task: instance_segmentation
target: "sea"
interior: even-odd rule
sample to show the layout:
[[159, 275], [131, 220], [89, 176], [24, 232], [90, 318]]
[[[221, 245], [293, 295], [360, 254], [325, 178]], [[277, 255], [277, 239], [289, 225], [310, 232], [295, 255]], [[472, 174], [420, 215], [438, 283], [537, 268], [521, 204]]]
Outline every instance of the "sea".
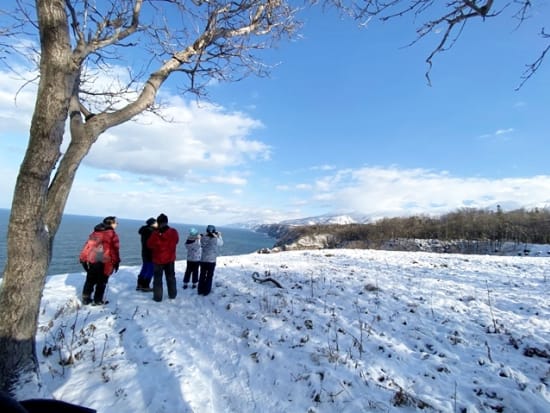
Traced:
[[[87, 216], [64, 214], [54, 241], [52, 259], [47, 275], [52, 275], [69, 273], [82, 272], [82, 268], [78, 259], [79, 253], [89, 234], [93, 231], [93, 227], [102, 221], [102, 217]], [[216, 227], [223, 235], [224, 244], [220, 250], [220, 255], [224, 256], [241, 255], [255, 252], [263, 248], [272, 248], [276, 240], [264, 234], [245, 229], [241, 229], [229, 227]], [[120, 242], [121, 266], [141, 266], [141, 243], [138, 231], [148, 217], [143, 220], [126, 219], [117, 217], [118, 225], [116, 229]], [[3, 272], [6, 263], [7, 247], [7, 230], [9, 219], [9, 209], [0, 209], [0, 268]], [[170, 226], [178, 230], [180, 238], [176, 253], [178, 260], [185, 260], [186, 254], [184, 243], [190, 228], [194, 227], [200, 232], [204, 232], [204, 225], [183, 224], [169, 222]]]

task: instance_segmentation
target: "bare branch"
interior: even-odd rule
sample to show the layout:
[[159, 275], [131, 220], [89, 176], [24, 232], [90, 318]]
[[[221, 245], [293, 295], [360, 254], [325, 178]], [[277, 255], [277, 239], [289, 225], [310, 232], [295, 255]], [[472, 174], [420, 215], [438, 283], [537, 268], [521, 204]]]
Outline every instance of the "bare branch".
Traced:
[[[492, 0], [479, 1], [475, 0], [451, 0], [444, 3], [433, 0], [351, 0], [351, 6], [346, 6], [347, 2], [343, 0], [332, 0], [333, 4], [342, 9], [359, 21], [369, 21], [374, 17], [384, 21], [407, 15], [413, 15], [415, 19], [423, 18], [424, 14], [435, 11], [437, 17], [429, 17], [417, 28], [417, 38], [409, 44], [409, 46], [419, 41], [428, 35], [443, 27], [443, 36], [436, 46], [432, 50], [426, 59], [428, 68], [425, 74], [428, 84], [431, 84], [430, 75], [434, 59], [436, 55], [451, 48], [459, 38], [469, 20], [477, 18], [485, 19], [499, 16], [507, 8], [512, 7], [516, 8], [514, 16], [519, 21], [518, 25], [525, 21], [532, 6], [532, 0], [510, 0], [500, 4], [500, 9], [494, 10], [497, 4]], [[527, 80], [539, 67], [542, 61], [538, 59], [533, 64], [529, 65], [522, 79]], [[545, 49], [541, 54], [540, 58], [544, 58], [549, 49]]]
[[[517, 90], [521, 89], [521, 88], [538, 70], [542, 64], [547, 54], [550, 50], [550, 42], [543, 50], [537, 59], [533, 63], [526, 65], [527, 69], [523, 73], [521, 77], [522, 80], [516, 89]], [[541, 37], [548, 39], [550, 38], [550, 34], [546, 33], [544, 28], [540, 32]]]

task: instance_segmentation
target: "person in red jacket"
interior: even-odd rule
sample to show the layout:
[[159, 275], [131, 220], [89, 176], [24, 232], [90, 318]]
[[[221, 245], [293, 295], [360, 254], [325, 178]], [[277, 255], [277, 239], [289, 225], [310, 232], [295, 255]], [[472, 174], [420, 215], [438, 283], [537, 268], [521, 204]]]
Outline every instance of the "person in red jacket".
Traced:
[[105, 304], [104, 297], [105, 290], [110, 276], [113, 272], [117, 272], [120, 264], [120, 245], [119, 238], [115, 230], [118, 224], [115, 216], [108, 216], [99, 224], [94, 227], [94, 231], [90, 234], [89, 239], [96, 239], [100, 240], [101, 246], [101, 256], [91, 256], [90, 251], [82, 250], [79, 258], [87, 274], [82, 293], [82, 303], [86, 305], [91, 303], [94, 305], [101, 305]]
[[176, 229], [172, 228], [168, 225], [168, 217], [162, 213], [157, 218], [158, 229], [153, 232], [147, 241], [147, 247], [152, 250], [152, 260], [154, 265], [153, 286], [153, 300], [158, 302], [162, 301], [163, 295], [163, 273], [165, 274], [168, 294], [168, 299], [175, 299], [177, 295], [176, 279], [175, 274], [176, 247], [179, 241], [179, 235]]

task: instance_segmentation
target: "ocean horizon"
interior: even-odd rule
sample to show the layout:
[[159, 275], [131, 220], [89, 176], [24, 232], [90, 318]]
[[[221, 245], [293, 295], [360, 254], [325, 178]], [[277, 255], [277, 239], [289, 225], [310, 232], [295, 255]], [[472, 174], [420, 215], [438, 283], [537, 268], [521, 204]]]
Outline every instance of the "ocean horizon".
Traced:
[[[84, 272], [78, 260], [79, 252], [96, 224], [102, 221], [103, 217], [68, 214], [64, 214], [54, 241], [52, 258], [47, 275], [54, 275], [67, 273]], [[272, 248], [276, 240], [264, 234], [245, 229], [232, 228], [220, 226], [218, 230], [223, 233], [224, 245], [220, 250], [220, 256], [226, 256], [248, 254], [263, 248]], [[120, 240], [121, 266], [141, 266], [141, 245], [138, 231], [148, 217], [140, 220], [117, 217], [119, 223], [116, 230]], [[3, 276], [7, 253], [7, 231], [10, 209], [0, 209], [0, 266]], [[201, 232], [205, 230], [202, 225], [175, 223], [168, 224], [179, 232], [180, 240], [176, 253], [178, 261], [187, 259], [184, 244], [190, 228], [195, 228]]]

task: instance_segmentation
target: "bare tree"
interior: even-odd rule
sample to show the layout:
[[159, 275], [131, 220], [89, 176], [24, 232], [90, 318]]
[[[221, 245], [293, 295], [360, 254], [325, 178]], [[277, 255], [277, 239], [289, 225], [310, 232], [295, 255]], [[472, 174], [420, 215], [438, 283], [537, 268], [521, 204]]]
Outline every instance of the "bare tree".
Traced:
[[[464, 30], [467, 23], [474, 19], [487, 19], [501, 16], [505, 10], [511, 11], [512, 17], [517, 20], [517, 25], [521, 25], [529, 17], [534, 1], [530, 0], [511, 0], [505, 1], [483, 0], [455, 0], [438, 2], [431, 0], [353, 0], [349, 2], [345, 0], [331, 0], [338, 7], [346, 11], [354, 18], [364, 23], [373, 18], [378, 18], [385, 21], [413, 14], [415, 20], [424, 21], [417, 27], [417, 37], [411, 44], [416, 43], [428, 35], [442, 30], [441, 39], [426, 58], [427, 67], [426, 78], [431, 85], [430, 74], [434, 59], [436, 55], [452, 47]], [[528, 65], [521, 76], [521, 81], [518, 89], [538, 70], [550, 48], [550, 40], [547, 46], [543, 49], [538, 58]], [[550, 35], [542, 28], [539, 36], [544, 39], [550, 39]]]
[[[169, 77], [179, 81], [182, 93], [204, 94], [207, 83], [213, 79], [224, 81], [237, 80], [250, 74], [265, 75], [270, 68], [258, 58], [258, 52], [294, 33], [298, 25], [295, 14], [296, 10], [283, 0], [238, 0], [231, 2], [220, 0], [107, 0], [100, 2], [80, 0], [15, 0], [13, 10], [2, 12], [3, 17], [14, 16], [13, 24], [0, 28], [1, 43], [11, 46], [2, 50], [7, 53], [17, 49], [24, 38], [37, 48], [27, 56], [37, 56], [39, 82], [27, 149], [18, 174], [12, 203], [8, 234], [8, 250], [0, 298], [0, 388], [11, 392], [24, 381], [38, 380], [38, 368], [35, 347], [35, 337], [41, 297], [47, 271], [51, 258], [52, 246], [76, 172], [81, 162], [101, 134], [111, 128], [128, 121], [144, 111], [155, 109], [159, 91]], [[93, 81], [100, 71], [108, 74], [113, 62], [129, 67], [130, 80], [123, 83], [115, 81], [105, 90], [98, 90]], [[61, 153], [62, 139], [69, 141], [66, 151]], [[63, 136], [67, 122], [71, 136]]]

